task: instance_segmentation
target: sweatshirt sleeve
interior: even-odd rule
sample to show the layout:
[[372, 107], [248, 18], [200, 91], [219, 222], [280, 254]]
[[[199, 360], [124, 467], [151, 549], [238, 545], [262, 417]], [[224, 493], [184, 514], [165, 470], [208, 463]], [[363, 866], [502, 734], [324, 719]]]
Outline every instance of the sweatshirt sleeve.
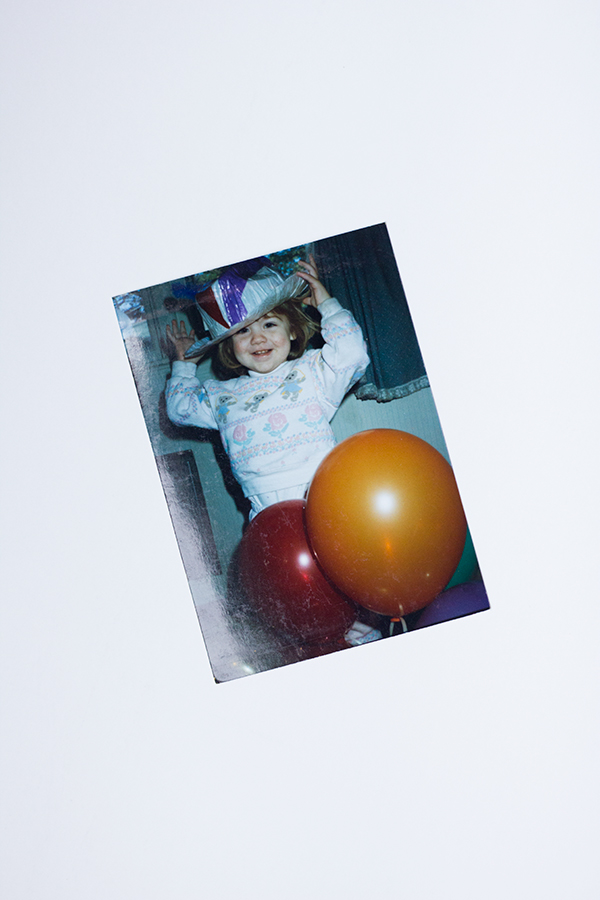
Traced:
[[370, 362], [365, 341], [360, 327], [350, 312], [343, 307], [335, 298], [329, 298], [318, 307], [322, 317], [321, 332], [325, 344], [315, 357], [314, 373], [322, 395], [320, 399], [328, 403], [333, 413], [339, 406], [349, 388], [361, 378]]
[[196, 366], [195, 362], [175, 361], [172, 368], [172, 376], [168, 381], [165, 394], [167, 415], [174, 424], [182, 426], [189, 425], [204, 428], [217, 429], [217, 423], [210, 405], [207, 392], [196, 376]]

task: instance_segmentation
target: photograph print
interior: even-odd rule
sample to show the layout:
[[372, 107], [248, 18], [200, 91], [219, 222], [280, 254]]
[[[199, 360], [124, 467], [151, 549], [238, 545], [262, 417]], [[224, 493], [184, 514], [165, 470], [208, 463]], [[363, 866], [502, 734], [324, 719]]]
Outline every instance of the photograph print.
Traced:
[[386, 225], [379, 224], [118, 295], [113, 300], [185, 570], [216, 683], [384, 639], [490, 608]]

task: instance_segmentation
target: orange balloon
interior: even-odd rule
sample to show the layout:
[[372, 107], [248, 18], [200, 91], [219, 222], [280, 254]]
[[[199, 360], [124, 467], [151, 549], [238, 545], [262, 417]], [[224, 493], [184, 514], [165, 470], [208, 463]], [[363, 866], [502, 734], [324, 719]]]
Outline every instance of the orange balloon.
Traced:
[[335, 447], [320, 465], [311, 483], [307, 499], [306, 522], [312, 549], [325, 573], [338, 588], [360, 605], [391, 617], [401, 616], [425, 607], [447, 584], [459, 563], [465, 542], [467, 525], [452, 468], [440, 453], [428, 443], [409, 433], [391, 429], [374, 429], [353, 435]]

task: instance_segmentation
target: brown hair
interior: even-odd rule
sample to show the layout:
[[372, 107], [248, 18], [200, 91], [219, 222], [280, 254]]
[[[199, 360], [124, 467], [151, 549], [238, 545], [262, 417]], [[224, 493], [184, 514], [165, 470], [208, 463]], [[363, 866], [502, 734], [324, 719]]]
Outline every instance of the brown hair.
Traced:
[[[291, 342], [291, 348], [288, 359], [298, 359], [303, 355], [312, 336], [319, 331], [319, 326], [303, 310], [299, 302], [292, 300], [286, 300], [271, 310], [269, 314], [275, 314], [287, 320], [291, 333], [295, 333], [295, 338]], [[247, 374], [247, 369], [238, 362], [233, 349], [232, 335], [217, 345], [217, 361], [228, 377], [233, 377]]]

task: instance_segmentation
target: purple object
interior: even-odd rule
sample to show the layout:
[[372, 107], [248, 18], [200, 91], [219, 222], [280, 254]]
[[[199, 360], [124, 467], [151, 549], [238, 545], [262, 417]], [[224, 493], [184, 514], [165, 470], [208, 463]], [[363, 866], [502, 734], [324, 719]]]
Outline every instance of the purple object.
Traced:
[[248, 314], [246, 307], [242, 299], [242, 295], [248, 280], [262, 268], [269, 265], [269, 261], [264, 256], [242, 262], [230, 267], [219, 277], [218, 281], [226, 313], [227, 320], [231, 327], [244, 321]]
[[246, 284], [246, 280], [232, 272], [222, 274], [218, 281], [225, 310], [225, 317], [230, 327], [238, 324], [243, 321], [247, 316], [247, 310], [242, 300], [242, 294]]
[[477, 612], [489, 609], [489, 602], [483, 582], [477, 581], [455, 586], [439, 594], [422, 612], [411, 629], [417, 629], [464, 616]]
[[[197, 282], [188, 280], [171, 282], [172, 295], [177, 299], [194, 300], [198, 294], [208, 290], [215, 282], [219, 284], [229, 322], [233, 325], [242, 321], [246, 316], [246, 308], [241, 298], [248, 279], [252, 277], [262, 268], [270, 265], [268, 258], [263, 256], [240, 262], [225, 269], [220, 276]], [[202, 277], [203, 273], [199, 273], [198, 278]]]

